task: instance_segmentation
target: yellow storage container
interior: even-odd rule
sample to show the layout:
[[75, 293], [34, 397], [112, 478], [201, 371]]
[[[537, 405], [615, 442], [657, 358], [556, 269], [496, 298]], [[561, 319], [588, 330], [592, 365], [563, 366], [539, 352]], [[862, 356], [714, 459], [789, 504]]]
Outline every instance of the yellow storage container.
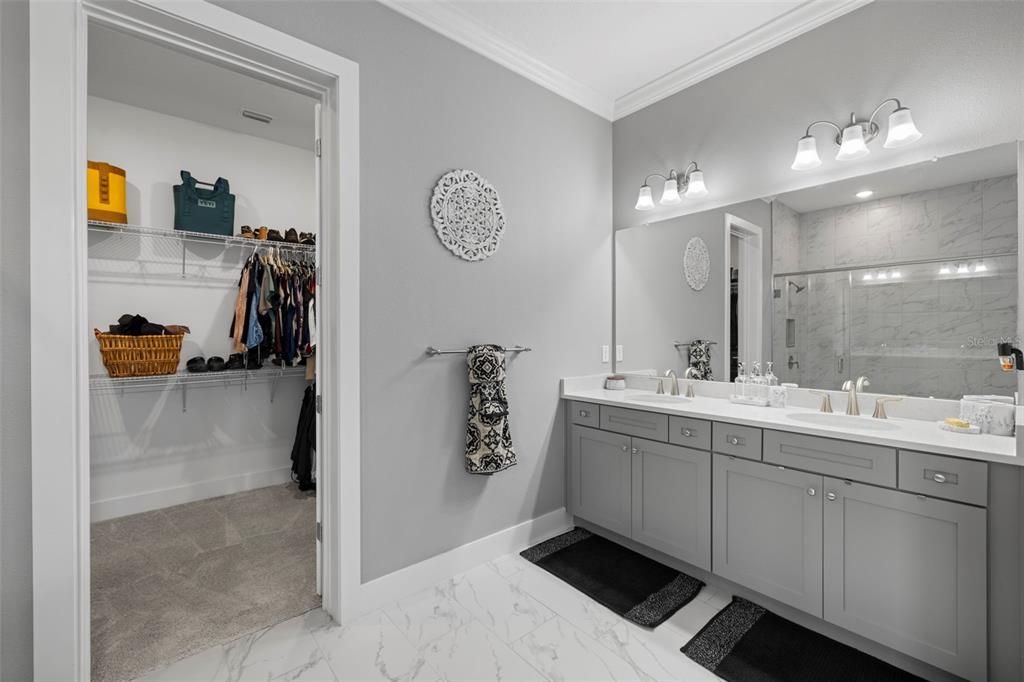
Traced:
[[102, 162], [88, 161], [87, 179], [88, 197], [88, 220], [95, 221], [118, 223], [127, 224], [126, 201], [126, 173], [124, 169]]

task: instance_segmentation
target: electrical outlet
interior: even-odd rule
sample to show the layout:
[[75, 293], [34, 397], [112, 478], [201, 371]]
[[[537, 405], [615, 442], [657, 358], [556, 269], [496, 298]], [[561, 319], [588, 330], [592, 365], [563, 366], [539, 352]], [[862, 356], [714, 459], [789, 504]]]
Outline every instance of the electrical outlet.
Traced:
[[610, 363], [610, 347], [607, 345], [603, 345], [601, 351], [601, 363]]
[[623, 361], [623, 345], [616, 345], [616, 361], [619, 362]]

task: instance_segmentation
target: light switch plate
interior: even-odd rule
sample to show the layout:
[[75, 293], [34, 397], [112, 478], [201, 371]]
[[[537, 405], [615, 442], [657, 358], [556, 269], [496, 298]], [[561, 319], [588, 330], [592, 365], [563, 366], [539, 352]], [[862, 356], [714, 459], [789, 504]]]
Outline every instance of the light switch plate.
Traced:
[[621, 345], [617, 345], [616, 348], [616, 361], [620, 363], [623, 359], [623, 346]]
[[610, 363], [610, 347], [607, 345], [603, 345], [601, 351], [601, 363]]

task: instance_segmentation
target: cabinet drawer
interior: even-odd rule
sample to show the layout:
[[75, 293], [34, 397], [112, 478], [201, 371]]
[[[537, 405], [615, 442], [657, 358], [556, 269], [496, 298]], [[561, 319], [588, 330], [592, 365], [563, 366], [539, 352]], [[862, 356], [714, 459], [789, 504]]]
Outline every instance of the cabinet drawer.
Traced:
[[897, 482], [895, 449], [827, 438], [775, 431], [764, 431], [764, 461], [775, 464], [820, 473], [838, 478], [895, 487]]
[[668, 415], [602, 405], [600, 409], [600, 428], [609, 431], [662, 441], [668, 441]]
[[703, 420], [672, 416], [669, 419], [669, 442], [700, 450], [711, 450], [711, 422]]
[[722, 422], [714, 422], [712, 432], [713, 451], [720, 453], [759, 461], [762, 457], [762, 433], [760, 428], [735, 425]]
[[987, 506], [988, 480], [988, 465], [983, 462], [959, 459], [912, 451], [899, 450], [899, 488], [905, 490], [982, 506]]
[[577, 401], [569, 401], [570, 422], [575, 424], [597, 428], [600, 422], [599, 417], [599, 406], [595, 404]]

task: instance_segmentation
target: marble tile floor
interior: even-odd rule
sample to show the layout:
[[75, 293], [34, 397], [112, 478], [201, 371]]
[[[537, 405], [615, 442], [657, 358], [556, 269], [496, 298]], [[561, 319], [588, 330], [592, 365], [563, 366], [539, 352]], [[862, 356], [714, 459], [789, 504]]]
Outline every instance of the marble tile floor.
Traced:
[[291, 630], [283, 627], [266, 636], [260, 631], [268, 625], [289, 620], [321, 605], [315, 587], [315, 497], [287, 483], [95, 523], [91, 526], [92, 576], [92, 681], [97, 682], [125, 681], [193, 654], [233, 640], [258, 641], [250, 633], [259, 632], [259, 641], [277, 642]]
[[379, 680], [402, 682], [423, 680], [457, 682], [550, 680], [554, 681], [657, 680], [702, 681], [720, 679], [684, 656], [678, 649], [730, 600], [732, 595], [708, 585], [698, 597], [653, 631], [633, 625], [553, 576], [515, 555], [508, 555], [404, 598], [341, 628], [319, 609], [194, 655], [140, 678], [139, 682], [200, 682], [257, 680], [349, 682]]

